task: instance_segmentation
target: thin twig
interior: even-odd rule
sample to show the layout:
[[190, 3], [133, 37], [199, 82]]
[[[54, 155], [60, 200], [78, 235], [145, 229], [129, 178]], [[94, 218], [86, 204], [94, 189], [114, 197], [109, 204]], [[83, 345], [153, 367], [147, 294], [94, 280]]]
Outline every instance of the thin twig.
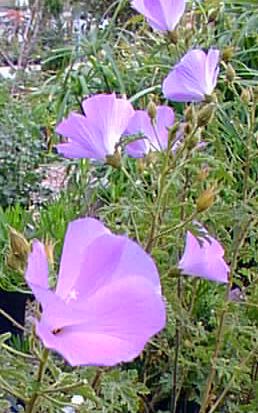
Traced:
[[23, 331], [25, 331], [25, 328], [18, 322], [14, 319], [7, 313], [2, 309], [0, 307], [0, 315], [1, 315], [7, 319], [14, 325], [18, 328]]

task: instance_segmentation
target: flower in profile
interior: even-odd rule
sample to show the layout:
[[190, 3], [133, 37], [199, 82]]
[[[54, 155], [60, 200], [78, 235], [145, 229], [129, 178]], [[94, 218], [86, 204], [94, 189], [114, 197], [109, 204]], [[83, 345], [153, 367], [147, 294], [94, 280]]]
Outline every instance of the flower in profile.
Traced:
[[132, 7], [136, 9], [139, 13], [143, 14], [152, 28], [162, 31], [170, 31], [174, 30], [185, 10], [186, 0], [132, 0]]
[[215, 49], [210, 49], [206, 54], [203, 50], [195, 49], [187, 52], [180, 62], [176, 65], [165, 79], [163, 83], [163, 92], [165, 97], [173, 101], [182, 102], [199, 102], [204, 100], [206, 96], [211, 95], [216, 85], [219, 71], [218, 63], [219, 61], [219, 50]]
[[115, 94], [100, 94], [83, 100], [82, 105], [84, 115], [72, 112], [67, 118], [57, 125], [56, 132], [64, 137], [68, 138], [68, 142], [56, 145], [57, 152], [68, 158], [88, 158], [98, 160], [106, 160], [106, 157], [114, 154], [117, 145], [131, 118], [134, 114], [134, 110], [131, 104], [127, 99], [121, 98], [117, 98]]
[[140, 158], [152, 151], [157, 151], [166, 150], [168, 145], [168, 129], [174, 125], [175, 116], [173, 110], [167, 106], [158, 106], [157, 108], [155, 120], [152, 120], [146, 110], [139, 110], [135, 111], [135, 114], [131, 120], [125, 132], [125, 135], [139, 135], [140, 138], [130, 143], [126, 146], [126, 151], [131, 157]]
[[184, 274], [191, 276], [195, 276], [222, 283], [228, 283], [228, 274], [230, 270], [224, 259], [224, 250], [220, 243], [216, 239], [212, 237], [204, 230], [204, 236], [196, 238], [191, 232], [187, 232], [185, 249], [178, 266]]
[[51, 290], [48, 283], [48, 264], [44, 246], [41, 242], [34, 240], [32, 251], [29, 256], [26, 274], [26, 280], [43, 309], [40, 320], [36, 322], [36, 332], [46, 347], [59, 353], [72, 365], [112, 365], [124, 361], [129, 361], [139, 355], [149, 338], [162, 329], [165, 323], [165, 308], [161, 293], [160, 281], [156, 266], [150, 256], [137, 244], [125, 236], [114, 235], [98, 220], [91, 218], [84, 218], [73, 221], [69, 225], [65, 238], [58, 279], [55, 291]]

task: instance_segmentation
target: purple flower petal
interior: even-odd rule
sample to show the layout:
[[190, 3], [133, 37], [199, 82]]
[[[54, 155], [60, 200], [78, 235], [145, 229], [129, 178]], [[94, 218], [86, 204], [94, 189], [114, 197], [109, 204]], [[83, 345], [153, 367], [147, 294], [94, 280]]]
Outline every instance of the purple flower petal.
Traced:
[[37, 250], [33, 250], [29, 257], [26, 277], [42, 306], [43, 310], [40, 321], [36, 324], [36, 331], [46, 347], [59, 352], [72, 365], [111, 365], [124, 361], [130, 361], [139, 354], [150, 337], [162, 329], [165, 323], [165, 306], [161, 296], [161, 290], [158, 272], [152, 259], [141, 247], [126, 237], [114, 235], [100, 222], [91, 218], [75, 220], [69, 225], [65, 240], [56, 292], [49, 290], [45, 282], [41, 286], [37, 284], [37, 276], [41, 280], [40, 269], [38, 265]]
[[174, 30], [185, 10], [186, 0], [133, 0], [132, 5], [137, 11], [145, 16], [148, 22], [152, 28], [163, 31], [169, 31]]
[[68, 227], [65, 238], [64, 243], [61, 260], [58, 281], [56, 292], [57, 295], [64, 299], [68, 296], [81, 272], [81, 267], [84, 260], [87, 249], [92, 242], [97, 238], [105, 234], [110, 234], [109, 230], [99, 221], [93, 218], [82, 218], [71, 222]]
[[100, 94], [84, 100], [82, 104], [85, 112], [85, 116], [76, 113], [72, 113], [56, 127], [56, 133], [65, 136], [70, 142], [57, 145], [58, 152], [69, 158], [87, 158], [99, 160], [105, 160], [106, 156], [114, 153], [116, 144], [118, 143], [130, 120], [134, 113], [131, 103], [127, 99], [116, 98], [115, 94], [108, 95]]
[[141, 110], [137, 110], [134, 115], [129, 124], [125, 132], [125, 135], [142, 135], [144, 139], [139, 139], [126, 145], [126, 152], [131, 156], [136, 158], [140, 158], [146, 155], [150, 150], [150, 139], [152, 139], [154, 133], [150, 118], [147, 111]]
[[134, 142], [130, 143], [126, 146], [126, 150], [129, 155], [135, 157], [142, 157], [149, 153], [152, 149], [158, 151], [167, 149], [168, 141], [168, 128], [173, 126], [175, 117], [173, 111], [170, 107], [166, 106], [158, 106], [155, 124], [153, 125], [147, 111], [141, 110], [136, 111], [134, 116], [128, 126], [126, 130], [126, 135], [133, 135], [142, 134], [145, 139], [138, 140]]
[[38, 285], [40, 288], [47, 289], [49, 285], [48, 282], [48, 263], [47, 256], [45, 250], [44, 244], [43, 244], [37, 240], [34, 240], [32, 246], [32, 251], [30, 254], [30, 259], [28, 260], [28, 264], [26, 272], [26, 280], [28, 284], [32, 289], [31, 285]]
[[37, 326], [37, 333], [42, 339], [45, 346], [59, 352], [72, 365], [112, 365], [124, 361], [129, 361], [136, 357], [142, 351], [147, 340], [154, 334], [164, 327], [165, 321], [164, 305], [159, 295], [153, 289], [152, 284], [140, 277], [131, 277], [117, 280], [100, 289], [92, 298], [83, 302], [84, 306], [85, 321], [65, 327], [55, 334], [51, 333], [47, 320], [40, 321]]
[[156, 125], [156, 132], [157, 132], [155, 136], [157, 141], [155, 145], [154, 146], [163, 150], [166, 150], [168, 145], [168, 128], [172, 127], [174, 123], [175, 117], [173, 110], [170, 107], [166, 106], [158, 106], [157, 108]]
[[[105, 156], [105, 151], [103, 147], [101, 137], [95, 129], [91, 125], [86, 117], [76, 113], [71, 113], [68, 118], [59, 123], [55, 132], [67, 138], [69, 138], [69, 142], [57, 145], [58, 152], [69, 158], [84, 158], [103, 159]], [[64, 146], [67, 145], [67, 148]]]
[[208, 235], [198, 240], [189, 230], [187, 233], [185, 250], [178, 266], [185, 275], [196, 276], [218, 282], [224, 283], [228, 283], [228, 274], [230, 270], [223, 257], [224, 255], [224, 250], [220, 243], [214, 238]]
[[208, 54], [199, 49], [195, 49], [188, 52], [172, 70], [163, 82], [163, 92], [166, 98], [174, 101], [183, 102], [189, 102], [187, 101], [198, 102], [203, 101], [206, 95], [210, 95], [213, 91], [216, 85], [219, 70], [218, 65], [219, 55], [219, 51], [214, 49], [209, 50]]
[[134, 110], [130, 102], [123, 98], [116, 98], [115, 94], [108, 95], [100, 94], [101, 95], [96, 95], [83, 101], [83, 107], [85, 114], [92, 124], [99, 132], [102, 137], [103, 143], [106, 153], [111, 156], [114, 152], [115, 146], [119, 141], [121, 136], [126, 129], [130, 120], [134, 114]]

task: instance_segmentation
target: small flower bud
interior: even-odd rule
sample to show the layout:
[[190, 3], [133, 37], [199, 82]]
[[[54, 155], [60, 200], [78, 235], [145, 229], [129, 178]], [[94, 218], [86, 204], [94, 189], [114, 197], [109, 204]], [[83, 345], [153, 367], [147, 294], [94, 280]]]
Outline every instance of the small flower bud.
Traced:
[[107, 155], [106, 158], [106, 164], [107, 164], [117, 169], [119, 169], [121, 165], [121, 155], [119, 151], [120, 150], [116, 150], [113, 155]]
[[14, 254], [14, 253], [11, 252], [7, 255], [6, 260], [6, 265], [10, 268], [16, 271], [23, 271], [26, 263], [24, 259], [19, 257], [19, 256]]
[[218, 100], [215, 92], [210, 95], [205, 95], [205, 103], [218, 103]]
[[190, 134], [192, 131], [193, 127], [191, 123], [186, 123], [184, 129], [184, 133], [186, 136]]
[[30, 250], [30, 246], [29, 243], [23, 235], [10, 226], [9, 227], [9, 235], [11, 251], [14, 254], [22, 258], [27, 258], [27, 256]]
[[210, 122], [212, 118], [214, 113], [215, 105], [214, 103], [209, 103], [201, 108], [197, 115], [197, 126], [200, 127], [205, 126]]
[[231, 60], [234, 54], [234, 47], [230, 46], [226, 47], [222, 52], [222, 60], [226, 62], [227, 63]]
[[191, 121], [195, 120], [195, 111], [193, 106], [191, 105], [186, 108], [185, 113], [184, 112], [186, 122], [193, 122]]
[[147, 110], [147, 111], [151, 119], [151, 120], [155, 120], [156, 118], [157, 113], [157, 109], [155, 104], [152, 100], [148, 103]]
[[49, 239], [48, 238], [45, 242], [45, 250], [48, 260], [49, 263], [52, 267], [54, 263], [54, 247], [55, 245], [53, 241]]
[[247, 89], [243, 89], [240, 97], [243, 103], [247, 104], [251, 102], [252, 98], [252, 96], [250, 90], [251, 89], [245, 88]]
[[136, 162], [137, 167], [137, 171], [141, 174], [145, 171], [146, 163], [143, 158], [138, 158]]
[[213, 205], [215, 197], [214, 186], [203, 191], [198, 198], [196, 202], [196, 206], [197, 212], [202, 212], [208, 209]]
[[168, 33], [169, 39], [170, 39], [172, 43], [176, 45], [178, 42], [179, 36], [177, 31], [175, 30], [173, 30]]
[[157, 152], [156, 152], [150, 151], [152, 152], [149, 152], [145, 158], [146, 162], [146, 166], [147, 164], [148, 166], [156, 162], [158, 158], [157, 156]]
[[197, 176], [197, 180], [201, 182], [205, 181], [209, 175], [209, 167], [207, 166], [205, 167], [204, 167], [198, 172]]
[[168, 129], [168, 140], [169, 144], [174, 142], [175, 138], [176, 138], [177, 134], [180, 124], [179, 122], [175, 122], [173, 126], [169, 128]]
[[226, 73], [226, 77], [229, 82], [232, 82], [235, 78], [236, 74], [234, 69], [232, 65], [229, 63], [227, 66]]

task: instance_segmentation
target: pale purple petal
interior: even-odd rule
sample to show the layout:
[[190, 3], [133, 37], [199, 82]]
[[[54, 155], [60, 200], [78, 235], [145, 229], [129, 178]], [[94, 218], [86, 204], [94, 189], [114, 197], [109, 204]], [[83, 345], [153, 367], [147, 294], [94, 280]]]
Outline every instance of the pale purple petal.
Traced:
[[92, 125], [89, 119], [82, 115], [78, 114], [72, 112], [67, 118], [57, 125], [55, 132], [69, 139], [70, 142], [57, 145], [58, 152], [69, 158], [74, 156], [76, 158], [91, 158], [99, 160], [101, 159], [105, 159], [106, 153], [105, 149], [103, 145], [102, 137], [96, 129]]
[[55, 146], [57, 150], [57, 152], [67, 158], [77, 159], [86, 158], [103, 159], [95, 156], [97, 155], [95, 154], [90, 151], [89, 151], [80, 145], [74, 142], [68, 142], [66, 143], [62, 143]]
[[126, 145], [126, 151], [130, 156], [138, 158], [145, 156], [150, 150], [150, 141], [153, 137], [154, 133], [150, 118], [147, 112], [143, 110], [137, 110], [134, 115], [130, 121], [128, 126], [125, 131], [124, 135], [142, 135], [144, 139], [140, 139]]
[[102, 138], [102, 143], [105, 149], [107, 155], [113, 155], [115, 148], [115, 146], [119, 141], [122, 135], [125, 131], [131, 118], [134, 116], [134, 110], [131, 104], [127, 99], [121, 98], [116, 98], [115, 94], [108, 95], [100, 94], [87, 99], [83, 101], [82, 105], [86, 116]]
[[139, 355], [148, 339], [163, 328], [165, 323], [165, 306], [159, 294], [153, 289], [152, 284], [143, 278], [132, 277], [117, 280], [101, 289], [88, 301], [84, 301], [85, 319], [84, 323], [64, 327], [60, 324], [60, 331], [54, 334], [49, 327], [48, 320], [45, 319], [38, 323], [36, 331], [42, 340], [45, 346], [58, 352], [72, 365], [113, 365], [125, 361], [129, 361]]
[[163, 83], [163, 92], [166, 98], [174, 101], [185, 102], [189, 101], [196, 102], [202, 101], [205, 97], [205, 95], [210, 95], [215, 87], [218, 74], [217, 62], [218, 64], [218, 51], [211, 49], [207, 54], [203, 51], [199, 49], [195, 49], [190, 51], [189, 51], [173, 69], [165, 79]]
[[109, 231], [100, 221], [93, 218], [82, 218], [74, 221], [69, 224], [65, 237], [63, 250], [61, 259], [59, 275], [56, 291], [57, 294], [64, 299], [68, 297], [75, 283], [75, 281], [79, 276], [81, 272], [81, 266], [85, 259], [85, 255], [88, 247], [94, 240], [104, 234], [108, 234]]
[[139, 12], [145, 16], [152, 28], [163, 31], [169, 31], [174, 30], [185, 10], [186, 0], [155, 0], [157, 1], [149, 0], [132, 0], [132, 6]]
[[168, 129], [172, 127], [174, 123], [175, 116], [173, 111], [170, 107], [166, 106], [158, 106], [157, 108], [156, 125], [156, 131], [155, 138], [156, 142], [155, 142], [154, 146], [158, 149], [166, 150], [168, 145]]
[[115, 147], [119, 142], [121, 137], [134, 113], [133, 107], [128, 100], [120, 98], [116, 98], [115, 94], [105, 95], [107, 94], [99, 94], [84, 100], [82, 104], [85, 115], [71, 113], [68, 118], [59, 123], [56, 129], [57, 133], [69, 139], [69, 142], [57, 146], [58, 152], [69, 158], [87, 158], [99, 160], [105, 160], [107, 155], [111, 155], [115, 152]]
[[43, 244], [37, 240], [34, 240], [32, 246], [32, 252], [29, 254], [27, 268], [25, 273], [25, 277], [26, 281], [32, 290], [34, 285], [44, 289], [49, 289], [48, 278], [48, 263], [47, 256], [45, 250], [44, 244]]
[[206, 63], [206, 80], [207, 90], [206, 94], [208, 95], [211, 94], [216, 86], [219, 72], [219, 57], [220, 53], [219, 50], [215, 49], [210, 49], [207, 56]]
[[210, 236], [204, 236], [206, 237], [197, 239], [189, 230], [187, 233], [185, 251], [179, 263], [179, 267], [185, 275], [197, 276], [221, 283], [228, 283], [228, 278], [229, 268], [224, 259], [224, 250], [220, 243], [217, 240]]
[[143, 140], [133, 142], [127, 145], [126, 150], [128, 154], [134, 157], [142, 157], [148, 153], [152, 150], [156, 150], [158, 151], [166, 149], [168, 144], [168, 129], [173, 126], [175, 117], [173, 111], [170, 107], [166, 106], [158, 106], [156, 118], [153, 125], [147, 111], [141, 110], [136, 111], [134, 116], [131, 121], [126, 131], [126, 134], [133, 135], [141, 134], [147, 139], [141, 139]]
[[[63, 299], [68, 300], [73, 295], [77, 301], [82, 300], [82, 301], [91, 296], [102, 287], [116, 279], [118, 280], [129, 275], [136, 275], [148, 279], [156, 289], [160, 288], [159, 276], [155, 265], [152, 259], [134, 242], [124, 236], [118, 236], [111, 234], [102, 234], [95, 238], [86, 249], [83, 257], [80, 263], [80, 271], [76, 277], [73, 277], [73, 284], [70, 277], [69, 281], [70, 289], [60, 286], [58, 281], [58, 293]], [[66, 276], [63, 278], [66, 280]]]

